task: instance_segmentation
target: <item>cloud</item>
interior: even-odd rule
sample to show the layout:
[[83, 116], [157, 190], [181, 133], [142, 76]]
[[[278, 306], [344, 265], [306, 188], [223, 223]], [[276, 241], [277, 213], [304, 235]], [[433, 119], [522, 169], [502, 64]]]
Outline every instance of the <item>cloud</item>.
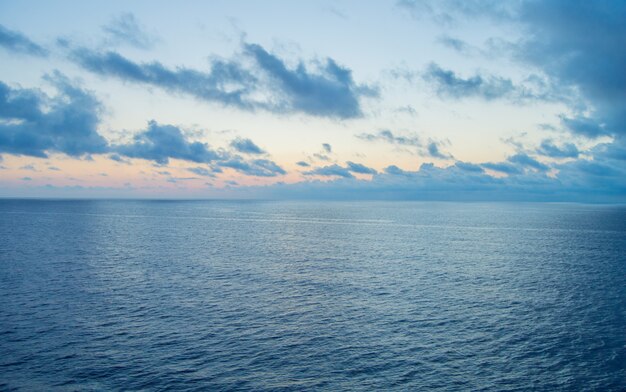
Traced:
[[216, 102], [246, 110], [253, 110], [256, 104], [247, 97], [256, 81], [255, 77], [237, 64], [220, 60], [212, 60], [209, 72], [203, 72], [182, 67], [171, 70], [158, 62], [144, 63], [136, 63], [113, 51], [101, 53], [84, 48], [79, 48], [72, 51], [71, 58], [84, 68], [99, 75], [116, 77], [125, 81], [156, 86], [170, 92], [186, 94], [205, 101]]
[[522, 173], [521, 169], [517, 166], [507, 162], [497, 162], [495, 163], [491, 162], [490, 162], [480, 164], [484, 168], [509, 175], [521, 174]]
[[99, 52], [82, 47], [71, 49], [70, 58], [86, 70], [104, 76], [115, 77], [125, 81], [155, 86], [170, 92], [189, 95], [203, 101], [216, 102], [223, 105], [249, 111], [260, 109], [279, 114], [302, 113], [313, 116], [346, 119], [363, 116], [360, 99], [364, 97], [375, 97], [379, 94], [376, 89], [356, 83], [353, 79], [351, 70], [341, 66], [334, 60], [329, 58], [312, 72], [300, 60], [296, 69], [290, 69], [283, 60], [256, 44], [243, 44], [242, 55], [231, 60], [211, 59], [209, 71], [200, 71], [183, 67], [171, 69], [156, 61], [148, 63], [137, 63], [114, 51]]
[[376, 174], [377, 172], [375, 169], [371, 168], [359, 163], [355, 163], [350, 161], [347, 161], [346, 163], [348, 170], [354, 173], [365, 174]]
[[235, 140], [231, 141], [230, 146], [234, 148], [237, 151], [241, 153], [257, 155], [266, 153], [251, 140], [246, 138], [236, 138]]
[[562, 117], [561, 121], [565, 127], [573, 133], [593, 139], [608, 134], [607, 130], [606, 130], [599, 124], [593, 119], [588, 118], [581, 116], [579, 116], [574, 118]]
[[0, 25], [0, 46], [12, 52], [21, 53], [42, 57], [46, 57], [48, 54], [48, 50], [37, 44], [21, 33], [7, 29], [5, 26]]
[[480, 173], [484, 172], [483, 168], [479, 165], [472, 163], [457, 161], [455, 164], [456, 167], [461, 170], [464, 171], [475, 173]]
[[626, 134], [626, 52], [624, 48], [624, 37], [626, 37], [626, 3], [619, 1], [604, 1], [596, 2], [556, 0], [552, 1], [521, 1], [517, 16], [524, 28], [524, 38], [517, 44], [517, 54], [520, 59], [543, 70], [555, 83], [576, 88], [593, 109], [590, 118], [585, 119], [580, 116], [568, 124], [572, 132], [592, 137], [601, 134]]
[[470, 45], [466, 42], [460, 39], [452, 37], [448, 35], [444, 35], [439, 37], [437, 41], [444, 46], [457, 52], [466, 55], [470, 55], [474, 54], [478, 52], [478, 50]]
[[273, 177], [286, 174], [285, 170], [273, 161], [265, 159], [256, 159], [249, 161], [245, 161], [238, 157], [233, 157], [232, 159], [220, 162], [218, 162], [218, 166], [231, 168], [246, 175], [262, 177]]
[[310, 164], [304, 161], [298, 161], [300, 162], [296, 162], [296, 165], [303, 167], [310, 167]]
[[140, 49], [148, 49], [152, 47], [156, 41], [154, 37], [147, 33], [142, 29], [134, 15], [131, 13], [124, 13], [112, 19], [110, 23], [102, 27], [103, 31], [107, 34], [107, 43], [110, 45], [115, 45], [121, 43], [125, 43]]
[[[507, 160], [500, 165], [517, 168], [516, 174], [497, 178], [482, 171], [478, 165], [461, 163], [442, 168], [429, 164], [423, 164], [416, 170], [405, 170], [393, 165], [388, 167], [381, 173], [375, 174], [371, 180], [360, 180], [341, 172], [342, 167], [328, 168], [323, 171], [335, 179], [324, 182], [311, 180], [293, 184], [279, 184], [262, 187], [240, 188], [241, 192], [247, 192], [258, 197], [276, 198], [343, 199], [458, 200], [489, 200], [622, 202], [626, 201], [626, 174], [624, 170], [608, 161], [601, 162], [582, 160], [568, 162], [558, 166], [559, 172], [558, 177], [547, 176], [546, 172], [534, 170], [523, 170]], [[488, 167], [492, 164], [480, 164]]]
[[129, 164], [130, 162], [119, 155], [114, 153], [109, 155], [109, 159], [121, 163]]
[[523, 167], [529, 167], [536, 170], [541, 171], [548, 171], [549, 167], [524, 153], [518, 153], [508, 158], [508, 161]]
[[289, 69], [284, 62], [276, 56], [266, 51], [262, 46], [255, 44], [244, 44], [244, 53], [256, 60], [257, 65], [269, 76], [271, 81], [268, 91], [276, 91], [279, 95], [280, 104], [278, 106], [290, 111], [297, 111], [317, 116], [346, 119], [363, 116], [359, 100], [362, 97], [374, 97], [378, 95], [377, 90], [364, 85], [358, 85], [354, 82], [351, 70], [341, 66], [333, 59], [327, 58], [324, 64], [319, 65], [317, 72], [310, 72], [301, 60], [295, 69]]
[[441, 159], [450, 159], [454, 157], [441, 151], [440, 147], [441, 143], [436, 141], [430, 140], [425, 146], [422, 142], [419, 137], [415, 135], [409, 136], [402, 136], [394, 134], [391, 130], [384, 129], [374, 133], [362, 133], [355, 136], [360, 139], [371, 142], [381, 141], [392, 145], [401, 146], [415, 147], [414, 152], [422, 156], [431, 157]]
[[312, 175], [330, 177], [336, 177], [351, 178], [355, 177], [351, 174], [349, 169], [335, 164], [327, 166], [319, 167], [314, 169], [303, 173], [306, 175]]
[[422, 146], [420, 139], [416, 136], [399, 136], [395, 135], [389, 130], [381, 130], [376, 133], [363, 133], [356, 136], [357, 138], [371, 142], [376, 141], [384, 141], [388, 143], [393, 144], [405, 146], [414, 146], [418, 147]]
[[374, 169], [366, 166], [362, 164], [349, 161], [347, 161], [345, 167], [335, 164], [317, 168], [303, 173], [306, 175], [313, 175], [329, 177], [333, 177], [352, 178], [354, 177], [352, 173], [363, 174], [375, 174], [378, 172]]
[[205, 143], [188, 141], [182, 132], [178, 127], [171, 125], [161, 125], [153, 121], [149, 121], [147, 129], [135, 135], [132, 143], [113, 146], [112, 149], [121, 155], [132, 158], [136, 158], [152, 160], [159, 164], [167, 164], [170, 159], [177, 159], [200, 163], [210, 163], [218, 160], [222, 160], [227, 157], [226, 153], [213, 150]]
[[384, 173], [395, 176], [403, 176], [408, 175], [408, 172], [402, 169], [395, 165], [390, 165], [384, 169]]
[[58, 72], [46, 78], [57, 90], [57, 96], [49, 97], [39, 90], [12, 88], [0, 81], [0, 120], [4, 120], [0, 125], [0, 152], [38, 157], [47, 157], [49, 152], [56, 152], [78, 157], [94, 153], [105, 153], [108, 149], [108, 143], [97, 131], [101, 106], [98, 100], [89, 92], [73, 84], [64, 76]]
[[569, 143], [565, 143], [560, 147], [555, 145], [552, 140], [547, 139], [542, 141], [540, 146], [537, 150], [538, 153], [542, 155], [554, 158], [578, 158], [580, 152], [575, 144]]
[[438, 94], [443, 97], [448, 97], [457, 99], [469, 97], [479, 97], [488, 100], [511, 96], [516, 93], [516, 89], [511, 80], [494, 76], [485, 77], [477, 75], [465, 79], [456, 75], [453, 71], [445, 70], [435, 63], [431, 63], [427, 70], [423, 76], [425, 80], [433, 84]]
[[194, 168], [189, 168], [187, 169], [188, 171], [198, 175], [210, 177], [215, 177], [215, 174], [211, 171], [206, 168], [202, 167], [192, 167]]
[[440, 159], [449, 159], [453, 157], [449, 154], [446, 154], [440, 151], [440, 149], [438, 143], [431, 141], [427, 146], [426, 148], [429, 156], [432, 157]]
[[548, 171], [551, 167], [531, 157], [523, 152], [519, 152], [509, 157], [503, 162], [488, 162], [480, 164], [481, 167], [509, 175], [520, 175], [528, 172], [528, 169], [543, 173]]
[[332, 153], [332, 149], [331, 145], [327, 143], [323, 143], [322, 146], [325, 152], [328, 153]]
[[150, 121], [147, 128], [134, 135], [131, 143], [112, 145], [111, 150], [115, 152], [115, 156], [121, 159], [124, 157], [149, 160], [161, 165], [169, 164], [170, 159], [174, 159], [210, 165], [210, 169], [202, 167], [195, 167], [186, 169], [195, 174], [212, 177], [217, 173], [221, 173], [223, 168], [230, 168], [248, 176], [271, 177], [287, 174], [285, 170], [273, 161], [266, 159], [253, 159], [249, 160], [221, 149], [213, 149], [206, 143], [190, 140], [178, 126], [159, 124], [155, 121]]

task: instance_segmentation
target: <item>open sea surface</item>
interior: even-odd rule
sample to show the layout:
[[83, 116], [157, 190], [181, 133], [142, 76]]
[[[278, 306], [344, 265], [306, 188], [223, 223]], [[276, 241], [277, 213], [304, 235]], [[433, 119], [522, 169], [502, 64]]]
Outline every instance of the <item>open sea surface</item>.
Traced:
[[0, 390], [50, 391], [99, 390], [210, 390], [299, 391], [303, 390], [568, 391], [626, 391], [626, 206], [518, 203], [184, 201], [78, 201], [0, 200]]

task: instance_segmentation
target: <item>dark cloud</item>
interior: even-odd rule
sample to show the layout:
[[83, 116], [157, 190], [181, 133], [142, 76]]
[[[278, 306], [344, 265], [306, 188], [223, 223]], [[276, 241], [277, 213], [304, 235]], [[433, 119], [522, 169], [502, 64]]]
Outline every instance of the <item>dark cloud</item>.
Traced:
[[310, 164], [304, 161], [298, 161], [300, 162], [296, 162], [296, 165], [303, 167], [310, 167]]
[[0, 125], [0, 152], [39, 157], [47, 157], [48, 152], [56, 152], [78, 157], [93, 153], [102, 153], [108, 150], [107, 141], [96, 131], [99, 122], [100, 104], [92, 94], [76, 86], [61, 74], [56, 73], [46, 79], [56, 88], [58, 95], [54, 97], [49, 97], [40, 91], [10, 87], [0, 81], [0, 119], [4, 121]]
[[252, 140], [245, 138], [238, 138], [230, 142], [230, 146], [234, 148], [237, 152], [248, 154], [263, 154], [266, 152], [256, 145]]
[[554, 0], [550, 1], [521, 1], [518, 18], [525, 28], [524, 39], [518, 44], [518, 54], [519, 58], [540, 68], [558, 84], [575, 87], [589, 104], [593, 110], [592, 116], [585, 120], [578, 118], [570, 128], [573, 132], [592, 137], [601, 134], [626, 134], [626, 53], [624, 49], [626, 33], [626, 1], [581, 1]]
[[107, 34], [107, 42], [109, 45], [113, 44], [126, 43], [132, 46], [142, 49], [148, 49], [152, 47], [156, 41], [154, 37], [144, 31], [133, 14], [129, 13], [124, 13], [112, 19], [110, 23], [102, 27], [103, 31]]
[[[315, 71], [310, 71], [301, 60], [295, 69], [289, 69], [283, 60], [256, 44], [244, 44], [242, 56], [229, 61], [217, 59], [211, 60], [209, 71], [200, 71], [182, 67], [171, 69], [156, 61], [148, 63], [137, 63], [113, 51], [99, 52], [84, 48], [74, 48], [69, 56], [82, 67], [99, 75], [115, 77], [125, 81], [160, 87], [171, 92], [190, 95], [198, 99], [250, 111], [261, 109], [280, 114], [303, 113], [314, 116], [344, 119], [360, 117], [362, 113], [360, 98], [377, 96], [377, 90], [366, 86], [356, 84], [349, 69], [341, 66], [330, 58]], [[253, 97], [265, 96], [262, 100]], [[251, 58], [252, 63], [244, 61]]]
[[332, 147], [331, 145], [327, 143], [323, 143], [322, 146], [325, 152], [328, 153], [332, 153]]
[[552, 140], [547, 139], [542, 141], [540, 146], [537, 150], [538, 153], [542, 155], [554, 158], [576, 158], [580, 155], [580, 151], [578, 149], [575, 144], [569, 143], [565, 143], [560, 147], [555, 145]]
[[37, 44], [21, 33], [7, 29], [5, 26], [0, 25], [0, 46], [1, 46], [10, 51], [18, 53], [22, 53], [37, 56], [44, 57], [48, 55], [48, 50]]

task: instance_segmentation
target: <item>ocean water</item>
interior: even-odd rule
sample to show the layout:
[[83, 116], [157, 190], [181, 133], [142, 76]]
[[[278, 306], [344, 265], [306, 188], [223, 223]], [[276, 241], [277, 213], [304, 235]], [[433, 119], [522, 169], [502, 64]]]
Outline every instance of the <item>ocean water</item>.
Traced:
[[0, 200], [0, 390], [54, 391], [93, 390], [229, 390], [282, 391], [321, 390], [557, 391], [561, 390], [626, 391], [626, 207], [565, 204], [375, 202], [145, 201], [70, 201]]

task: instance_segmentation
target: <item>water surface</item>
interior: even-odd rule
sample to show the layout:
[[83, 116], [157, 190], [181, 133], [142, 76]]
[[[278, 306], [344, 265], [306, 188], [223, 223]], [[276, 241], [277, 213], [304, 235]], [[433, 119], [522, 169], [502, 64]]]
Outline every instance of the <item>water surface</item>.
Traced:
[[0, 390], [421, 390], [626, 390], [626, 207], [559, 204], [372, 202], [72, 201], [0, 200]]

